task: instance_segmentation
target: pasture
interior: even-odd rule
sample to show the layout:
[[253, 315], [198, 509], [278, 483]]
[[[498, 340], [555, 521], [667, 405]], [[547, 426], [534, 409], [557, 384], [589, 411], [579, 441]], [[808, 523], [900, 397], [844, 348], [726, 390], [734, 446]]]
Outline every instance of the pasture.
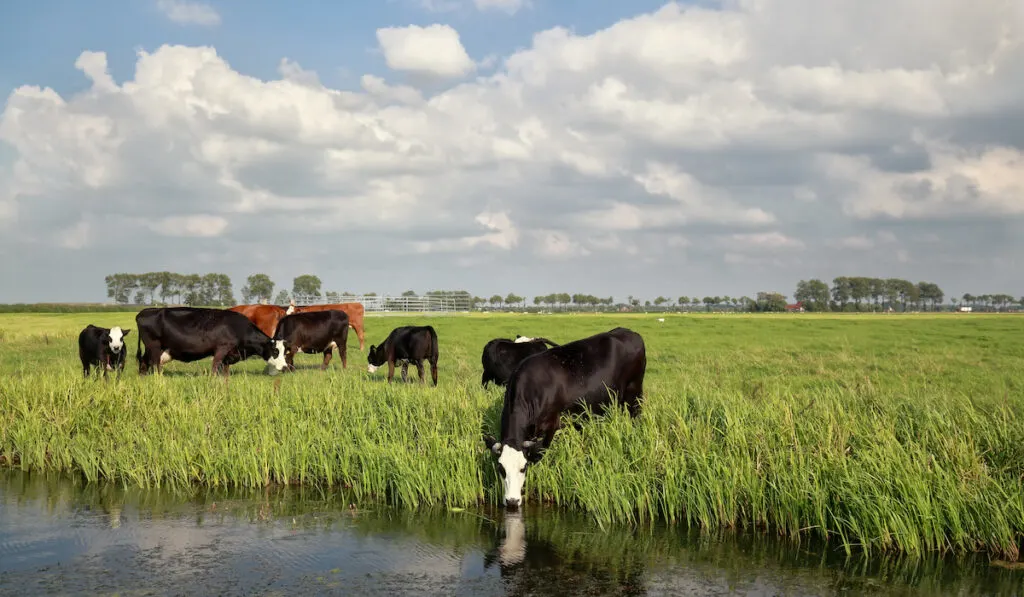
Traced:
[[[501, 499], [501, 483], [480, 434], [498, 432], [503, 390], [480, 388], [480, 349], [493, 337], [543, 336], [562, 343], [621, 325], [641, 333], [646, 343], [648, 361], [643, 412], [634, 424], [623, 411], [560, 431], [545, 458], [527, 471], [526, 501], [585, 511], [602, 524], [658, 521], [718, 528], [762, 529], [796, 538], [818, 537], [845, 548], [907, 552], [987, 550], [1003, 558], [1018, 559], [1024, 529], [1024, 318], [993, 315], [663, 315], [581, 315], [366, 316], [366, 346], [379, 343], [394, 326], [430, 322], [440, 335], [439, 387], [419, 386], [412, 366], [409, 383], [385, 384], [386, 367], [370, 375], [354, 334], [349, 335], [348, 370], [335, 358], [327, 372], [318, 371], [321, 355], [298, 355], [298, 372], [268, 378], [258, 357], [231, 367], [230, 382], [209, 376], [210, 358], [193, 364], [170, 363], [163, 376], [137, 377], [135, 313], [0, 314], [0, 460], [27, 469], [68, 470], [139, 486], [263, 486], [269, 484], [344, 485], [358, 498], [409, 507], [466, 507]], [[130, 328], [128, 363], [121, 381], [82, 380], [77, 354], [76, 334], [87, 323]]]

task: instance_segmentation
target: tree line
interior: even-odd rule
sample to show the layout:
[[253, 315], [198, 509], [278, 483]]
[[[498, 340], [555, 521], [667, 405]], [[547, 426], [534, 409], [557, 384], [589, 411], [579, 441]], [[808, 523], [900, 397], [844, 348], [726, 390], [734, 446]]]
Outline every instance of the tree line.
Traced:
[[[898, 311], [938, 309], [944, 304], [945, 294], [937, 284], [923, 281], [916, 283], [902, 279], [839, 276], [830, 285], [819, 279], [799, 280], [793, 298], [807, 311]], [[230, 276], [221, 273], [185, 274], [164, 271], [138, 274], [120, 273], [106, 276], [107, 296], [118, 304], [172, 304], [227, 306], [236, 304]], [[680, 296], [674, 299], [663, 296], [644, 301], [630, 294], [623, 302], [616, 302], [615, 297], [599, 297], [589, 294], [555, 293], [533, 296], [533, 307], [557, 309], [599, 309], [646, 308], [656, 310], [701, 308], [706, 309], [763, 312], [785, 311], [788, 303], [785, 295], [772, 291], [760, 291], [754, 297], [708, 296]], [[279, 288], [267, 274], [257, 273], [249, 276], [241, 290], [241, 304], [268, 303], [287, 305], [292, 299], [298, 304], [310, 304], [324, 299], [330, 303], [342, 302], [357, 295], [351, 292], [324, 291], [319, 276], [305, 273], [293, 278], [291, 289]], [[456, 310], [527, 308], [527, 298], [510, 291], [507, 295], [476, 296], [465, 290], [430, 290], [422, 296], [447, 300]], [[960, 304], [983, 310], [995, 310], [1018, 304], [1024, 308], [1024, 297], [1017, 299], [1007, 294], [988, 294], [974, 295], [969, 293], [951, 301], [954, 308]], [[399, 309], [402, 303], [388, 298], [385, 306]], [[413, 289], [401, 293], [401, 298], [420, 297]], [[367, 292], [361, 296], [374, 297], [377, 293]]]

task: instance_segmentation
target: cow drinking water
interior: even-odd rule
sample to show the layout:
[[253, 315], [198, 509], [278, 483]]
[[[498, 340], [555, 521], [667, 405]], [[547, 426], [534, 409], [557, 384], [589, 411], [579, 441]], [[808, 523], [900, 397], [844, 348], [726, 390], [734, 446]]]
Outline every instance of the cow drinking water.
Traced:
[[645, 345], [641, 336], [632, 330], [620, 327], [558, 346], [525, 358], [513, 372], [506, 386], [501, 422], [500, 440], [488, 435], [483, 436], [484, 442], [497, 458], [499, 474], [503, 477], [505, 505], [510, 509], [517, 509], [521, 501], [527, 464], [538, 462], [550, 445], [563, 413], [580, 413], [586, 405], [598, 414], [603, 413], [611, 402], [609, 391], [616, 393], [619, 401], [625, 404], [631, 417], [638, 416], [646, 365]]
[[430, 364], [433, 384], [436, 388], [438, 381], [437, 365], [439, 354], [437, 335], [433, 327], [428, 326], [405, 326], [394, 328], [380, 346], [371, 345], [368, 354], [368, 372], [373, 373], [386, 362], [388, 366], [388, 384], [393, 379], [395, 363], [401, 364], [403, 381], [407, 380], [408, 364], [413, 363], [417, 367], [420, 383], [425, 383], [422, 361], [427, 360]]
[[[190, 362], [213, 356], [211, 370], [216, 375], [223, 365], [223, 373], [227, 377], [230, 365], [257, 355], [267, 362], [266, 372], [273, 374], [281, 371], [286, 367], [284, 342], [273, 340], [242, 314], [228, 310], [192, 307], [149, 307], [135, 315], [138, 329], [137, 356], [140, 376], [152, 370], [162, 371], [162, 366], [172, 360]], [[144, 355], [141, 349], [142, 344], [146, 350]]]
[[273, 338], [277, 341], [283, 341], [286, 347], [285, 356], [288, 369], [294, 371], [294, 354], [299, 353], [323, 353], [324, 357], [321, 369], [326, 370], [333, 354], [333, 349], [337, 348], [342, 364], [342, 368], [347, 368], [347, 345], [349, 329], [349, 318], [345, 312], [338, 310], [324, 310], [326, 311], [300, 312], [285, 316], [277, 325]]
[[125, 330], [117, 326], [108, 329], [89, 324], [80, 333], [78, 340], [79, 354], [83, 369], [83, 377], [88, 377], [90, 373], [90, 367], [95, 366], [103, 371], [103, 378], [107, 377], [108, 371], [115, 370], [119, 378], [125, 365], [127, 351], [125, 346], [124, 339], [131, 331], [130, 329]]

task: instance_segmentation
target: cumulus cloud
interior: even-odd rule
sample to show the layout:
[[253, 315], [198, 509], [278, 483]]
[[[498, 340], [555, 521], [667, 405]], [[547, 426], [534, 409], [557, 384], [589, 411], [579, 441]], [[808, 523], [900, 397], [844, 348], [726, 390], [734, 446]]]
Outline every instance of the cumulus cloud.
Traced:
[[[295, 62], [282, 56], [277, 79], [267, 81], [240, 73], [213, 48], [169, 45], [138, 53], [133, 74], [116, 82], [99, 47], [83, 52], [74, 63], [90, 84], [78, 94], [28, 84], [11, 91], [0, 118], [0, 251], [30, 255], [74, 249], [82, 270], [100, 282], [117, 254], [121, 270], [209, 265], [242, 276], [265, 267], [290, 277], [297, 267], [352, 281], [352, 290], [403, 290], [393, 286], [480, 287], [480, 292], [551, 292], [562, 288], [617, 296], [686, 291], [736, 295], [785, 286], [809, 275], [894, 275], [967, 286], [997, 275], [1010, 292], [1024, 291], [1024, 267], [992, 258], [1024, 248], [1024, 135], [1024, 63], [1024, 19], [1010, 0], [971, 4], [955, 0], [727, 0], [711, 9], [672, 3], [583, 36], [561, 26], [537, 32], [527, 46], [496, 60], [493, 73], [465, 78], [478, 69], [454, 29], [444, 24], [378, 29], [380, 50], [393, 72], [432, 77], [431, 88], [366, 73], [356, 89], [333, 89]], [[430, 274], [429, 264], [439, 255], [474, 272]], [[30, 280], [34, 257], [25, 260], [24, 276]], [[947, 242], [922, 244], [929, 234]]]
[[170, 20], [179, 24], [193, 24], [205, 26], [214, 26], [220, 24], [221, 20], [219, 13], [207, 3], [184, 0], [157, 0], [157, 8]]
[[394, 70], [447, 77], [457, 77], [465, 75], [474, 69], [475, 65], [462, 45], [458, 32], [449, 25], [434, 24], [424, 27], [414, 25], [377, 29], [377, 39], [388, 67]]

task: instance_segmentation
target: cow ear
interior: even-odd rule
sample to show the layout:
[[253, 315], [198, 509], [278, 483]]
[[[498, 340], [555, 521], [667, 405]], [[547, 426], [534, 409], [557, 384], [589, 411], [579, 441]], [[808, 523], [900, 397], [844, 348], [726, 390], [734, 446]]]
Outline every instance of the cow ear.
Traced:
[[376, 348], [375, 345], [371, 344], [369, 351], [370, 353], [374, 352], [375, 348]]
[[543, 452], [542, 444], [537, 441], [526, 440], [522, 444], [523, 451], [525, 456], [529, 462], [534, 463], [538, 462], [542, 458]]
[[500, 442], [499, 442], [492, 436], [488, 434], [483, 434], [483, 441], [486, 447], [490, 449], [493, 453], [497, 454], [500, 452], [501, 448]]
[[128, 335], [132, 330], [129, 328], [127, 328], [122, 330], [122, 335], [123, 337]]

